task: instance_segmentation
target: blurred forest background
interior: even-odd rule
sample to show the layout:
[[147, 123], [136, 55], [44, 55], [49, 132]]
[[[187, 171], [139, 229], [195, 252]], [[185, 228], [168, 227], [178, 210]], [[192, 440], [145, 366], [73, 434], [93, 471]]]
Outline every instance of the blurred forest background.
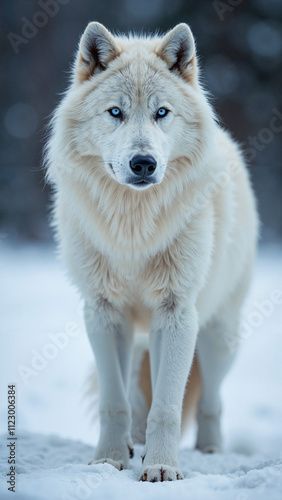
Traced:
[[50, 189], [45, 185], [42, 167], [42, 152], [49, 117], [67, 86], [70, 68], [78, 43], [79, 38], [89, 21], [99, 21], [114, 31], [162, 32], [183, 21], [190, 25], [196, 39], [204, 84], [213, 96], [213, 104], [224, 125], [244, 147], [258, 201], [262, 222], [262, 241], [272, 241], [282, 236], [282, 212], [281, 208], [282, 168], [282, 0], [102, 0], [1, 0], [0, 10], [1, 30], [1, 95], [0, 204], [0, 237], [13, 241], [18, 239], [49, 241], [53, 238], [47, 221], [50, 207]]

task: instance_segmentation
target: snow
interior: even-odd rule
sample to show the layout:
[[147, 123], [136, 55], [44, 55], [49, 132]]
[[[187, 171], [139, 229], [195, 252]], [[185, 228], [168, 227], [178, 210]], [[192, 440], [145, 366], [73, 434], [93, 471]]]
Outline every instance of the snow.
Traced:
[[0, 250], [1, 284], [1, 316], [2, 333], [0, 341], [1, 362], [0, 373], [0, 428], [1, 432], [0, 477], [0, 499], [7, 500], [12, 494], [7, 489], [8, 456], [7, 439], [7, 384], [16, 384], [16, 404], [17, 417], [16, 434], [16, 492], [13, 497], [20, 500], [64, 500], [141, 498], [227, 500], [282, 499], [282, 372], [281, 368], [282, 350], [281, 326], [282, 322], [281, 283], [282, 260], [277, 246], [260, 248], [252, 287], [245, 310], [240, 350], [232, 369], [226, 378], [222, 391], [224, 405], [223, 428], [226, 450], [224, 454], [204, 455], [193, 449], [194, 428], [186, 435], [180, 444], [180, 463], [185, 480], [166, 483], [149, 483], [137, 482], [141, 464], [142, 445], [135, 445], [135, 453], [128, 470], [118, 471], [108, 464], [90, 466], [86, 465], [93, 456], [93, 448], [97, 442], [99, 428], [94, 413], [92, 399], [87, 396], [88, 380], [93, 364], [93, 358], [83, 324], [82, 305], [77, 293], [68, 282], [52, 247], [43, 247], [39, 245], [12, 247], [1, 242]]

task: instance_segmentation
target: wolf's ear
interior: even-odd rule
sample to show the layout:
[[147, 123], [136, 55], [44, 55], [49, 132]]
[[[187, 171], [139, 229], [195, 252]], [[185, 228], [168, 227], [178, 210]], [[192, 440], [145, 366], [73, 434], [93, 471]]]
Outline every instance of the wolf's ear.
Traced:
[[178, 73], [186, 80], [192, 82], [196, 79], [196, 59], [194, 38], [188, 25], [184, 23], [179, 24], [165, 35], [161, 41], [160, 45], [157, 50], [157, 55], [163, 59], [167, 64], [170, 70]]
[[88, 25], [80, 40], [79, 49], [75, 69], [76, 77], [79, 83], [81, 83], [91, 77], [95, 71], [102, 71], [106, 69], [109, 62], [117, 57], [121, 52], [114, 38], [108, 30], [101, 24], [97, 22], [93, 22], [88, 24]]

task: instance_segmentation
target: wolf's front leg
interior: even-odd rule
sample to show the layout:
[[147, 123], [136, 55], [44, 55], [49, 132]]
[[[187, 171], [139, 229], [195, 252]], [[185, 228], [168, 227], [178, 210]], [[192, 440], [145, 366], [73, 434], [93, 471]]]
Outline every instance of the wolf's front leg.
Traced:
[[153, 396], [152, 405], [148, 417], [146, 436], [146, 443], [143, 454], [143, 465], [140, 480], [153, 482], [157, 481], [183, 479], [180, 469], [178, 459], [178, 444], [180, 435], [181, 415], [184, 392], [194, 353], [198, 327], [197, 322], [197, 315], [195, 307], [184, 304], [173, 298], [160, 306], [153, 314], [150, 349], [151, 367], [153, 390]]
[[131, 361], [132, 341], [132, 328], [129, 321], [105, 299], [101, 299], [94, 305], [85, 305], [85, 320], [89, 338], [96, 360], [100, 397], [100, 424], [101, 428], [99, 441], [92, 463], [102, 463], [106, 462], [113, 465], [120, 470], [128, 467], [129, 457], [133, 456], [133, 446], [130, 434], [131, 422], [131, 411], [127, 395]]

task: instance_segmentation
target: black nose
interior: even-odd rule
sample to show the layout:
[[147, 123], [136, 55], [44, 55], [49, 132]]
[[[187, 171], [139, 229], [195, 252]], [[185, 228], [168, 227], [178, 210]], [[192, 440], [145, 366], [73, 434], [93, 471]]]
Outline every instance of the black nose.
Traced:
[[130, 162], [130, 167], [134, 174], [138, 176], [143, 179], [148, 177], [152, 175], [156, 169], [157, 163], [155, 159], [153, 157], [149, 156], [135, 155]]

